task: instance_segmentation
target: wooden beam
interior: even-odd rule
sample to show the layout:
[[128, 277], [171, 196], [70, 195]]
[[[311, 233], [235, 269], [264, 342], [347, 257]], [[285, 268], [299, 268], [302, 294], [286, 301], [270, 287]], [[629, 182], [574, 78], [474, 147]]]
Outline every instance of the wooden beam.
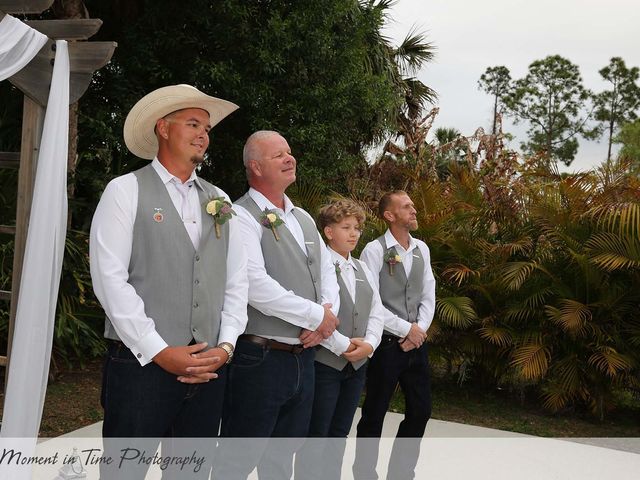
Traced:
[[[34, 186], [38, 155], [45, 113], [45, 109], [30, 98], [26, 96], [24, 98], [20, 165], [18, 177], [17, 205], [16, 214], [16, 230], [14, 244], [14, 252], [12, 276], [10, 312], [8, 327], [7, 359], [11, 358], [11, 351], [21, 278]], [[5, 392], [9, 375], [5, 375]]]
[[[71, 42], [68, 44], [71, 75], [69, 104], [75, 103], [85, 92], [89, 85], [93, 72], [109, 62], [117, 45], [117, 42]], [[20, 89], [23, 93], [43, 107], [47, 104], [53, 68], [52, 63], [55, 57], [54, 42], [50, 39], [29, 64], [10, 78], [11, 83]]]
[[101, 19], [61, 19], [59, 20], [33, 20], [23, 22], [31, 27], [46, 35], [51, 39], [80, 40], [86, 40], [97, 33], [103, 23]]
[[101, 68], [109, 62], [117, 45], [117, 42], [69, 42], [69, 53], [70, 69], [72, 73], [92, 73]]
[[7, 361], [7, 357], [3, 356], [0, 356], [0, 366], [6, 366], [8, 362]]
[[50, 8], [54, 0], [0, 0], [0, 11], [8, 13], [23, 14], [36, 13], [40, 13]]
[[0, 234], [4, 234], [15, 235], [16, 231], [16, 227], [14, 226], [12, 226], [0, 225]]
[[54, 40], [49, 40], [27, 66], [9, 78], [9, 81], [31, 99], [43, 107], [47, 105], [53, 68], [51, 61], [54, 57], [55, 52], [53, 50]]
[[0, 168], [18, 168], [19, 166], [20, 152], [0, 152]]
[[0, 300], [9, 301], [11, 297], [11, 292], [9, 291], [4, 290], [0, 290]]

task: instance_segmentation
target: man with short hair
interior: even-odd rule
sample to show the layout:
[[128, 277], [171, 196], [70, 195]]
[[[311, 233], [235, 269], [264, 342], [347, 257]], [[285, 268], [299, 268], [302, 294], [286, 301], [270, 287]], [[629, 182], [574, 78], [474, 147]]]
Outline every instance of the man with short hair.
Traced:
[[367, 373], [366, 395], [362, 410], [362, 417], [357, 426], [358, 439], [353, 472], [356, 479], [378, 479], [375, 469], [377, 463], [379, 438], [382, 434], [383, 421], [398, 382], [405, 397], [405, 416], [399, 427], [389, 462], [387, 480], [413, 479], [420, 448], [420, 442], [431, 414], [430, 380], [427, 345], [424, 341], [435, 311], [435, 280], [431, 269], [429, 249], [425, 243], [412, 237], [410, 233], [418, 228], [415, 205], [405, 191], [396, 190], [383, 195], [379, 203], [379, 215], [388, 224], [388, 230], [382, 236], [366, 245], [360, 257], [374, 274], [383, 304], [386, 308], [405, 321], [406, 332], [403, 337], [397, 336], [398, 328], [390, 329], [387, 324], [380, 344], [371, 359]]
[[[314, 391], [314, 346], [321, 343], [337, 355], [356, 348], [345, 336], [336, 332], [339, 291], [333, 264], [313, 220], [308, 213], [292, 204], [284, 190], [296, 180], [296, 161], [285, 138], [273, 131], [259, 131], [248, 137], [243, 154], [250, 190], [234, 204], [240, 219], [242, 234], [248, 256], [249, 297], [248, 322], [245, 334], [239, 337], [234, 361], [230, 367], [221, 432], [223, 437], [239, 437], [245, 439], [239, 443], [223, 439], [216, 476], [228, 480], [246, 478], [257, 464], [259, 478], [291, 478], [292, 457], [302, 442], [286, 439], [305, 437], [309, 427]], [[277, 439], [267, 443], [269, 436]]]
[[[231, 358], [236, 340], [245, 327], [247, 295], [246, 259], [237, 222], [226, 193], [195, 175], [195, 169], [202, 163], [209, 144], [209, 129], [238, 107], [232, 103], [209, 96], [188, 85], [173, 85], [154, 90], [136, 103], [125, 120], [124, 135], [125, 143], [133, 155], [153, 161], [139, 170], [114, 179], [107, 185], [94, 215], [90, 235], [91, 271], [94, 290], [106, 313], [105, 330], [108, 346], [103, 379], [102, 403], [104, 410], [103, 437], [110, 438], [217, 437], [225, 387], [225, 366]], [[102, 469], [103, 476], [128, 477], [117, 470]], [[148, 464], [138, 471], [131, 467], [131, 474], [144, 476]], [[148, 442], [146, 456], [154, 455], [153, 442]]]

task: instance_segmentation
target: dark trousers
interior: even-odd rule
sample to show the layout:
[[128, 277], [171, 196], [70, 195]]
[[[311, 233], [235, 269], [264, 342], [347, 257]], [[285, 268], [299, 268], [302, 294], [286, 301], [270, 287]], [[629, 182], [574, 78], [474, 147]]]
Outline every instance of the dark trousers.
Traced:
[[[163, 478], [188, 478], [208, 475], [216, 441], [206, 440], [190, 441], [185, 439], [217, 437], [220, 423], [226, 380], [226, 366], [217, 371], [219, 378], [200, 384], [184, 384], [178, 381], [176, 376], [167, 372], [154, 363], [141, 366], [128, 348], [119, 342], [111, 342], [105, 359], [101, 400], [104, 411], [103, 431], [105, 454], [113, 458], [114, 462], [101, 468], [101, 478], [144, 478], [161, 439], [164, 439], [161, 454], [164, 458], [188, 456], [204, 460], [198, 468], [195, 460], [184, 466], [168, 466], [163, 469]], [[155, 464], [161, 465], [158, 459]]]
[[313, 401], [315, 372], [314, 367], [315, 349], [307, 349], [298, 354], [275, 350], [254, 344], [240, 338], [237, 344], [233, 361], [229, 369], [229, 379], [224, 406], [221, 432], [222, 436], [218, 459], [214, 469], [215, 478], [227, 480], [245, 479], [257, 465], [259, 479], [289, 479], [292, 473], [294, 452], [299, 449], [308, 431]]
[[308, 439], [303, 447], [296, 455], [295, 476], [296, 480], [317, 479], [340, 479], [346, 442], [360, 398], [364, 386], [366, 375], [366, 364], [355, 370], [350, 362], [340, 371], [316, 361], [315, 366], [315, 391], [311, 421], [308, 435]]
[[405, 416], [399, 427], [390, 458], [387, 478], [395, 480], [412, 479], [419, 454], [420, 442], [431, 414], [430, 378], [427, 347], [426, 343], [419, 348], [404, 353], [399, 346], [396, 337], [384, 334], [382, 341], [372, 358], [367, 372], [366, 395], [362, 410], [362, 416], [357, 428], [357, 437], [356, 456], [353, 468], [354, 479], [378, 479], [375, 469], [378, 457], [378, 445], [382, 430], [384, 418], [398, 382], [405, 397]]

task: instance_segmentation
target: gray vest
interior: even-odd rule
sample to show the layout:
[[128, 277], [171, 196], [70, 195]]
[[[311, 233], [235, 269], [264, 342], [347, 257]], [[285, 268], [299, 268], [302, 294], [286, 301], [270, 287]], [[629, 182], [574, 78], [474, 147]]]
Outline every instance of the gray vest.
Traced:
[[[385, 261], [379, 275], [379, 288], [382, 301], [385, 307], [398, 316], [412, 323], [417, 321], [418, 308], [421, 298], [423, 289], [424, 267], [424, 260], [418, 247], [412, 251], [413, 257], [413, 261], [408, 280], [405, 271], [404, 267], [401, 263], [394, 266], [393, 275], [390, 274], [389, 266]], [[377, 239], [383, 247], [383, 255], [389, 252], [397, 254], [395, 247], [387, 248], [384, 236], [382, 236]]]
[[[359, 260], [353, 259], [358, 266], [358, 269], [354, 271], [356, 280], [355, 285], [355, 303], [354, 303], [340, 274], [337, 274], [338, 283], [340, 288], [340, 309], [338, 315], [340, 322], [337, 330], [344, 335], [350, 338], [365, 336], [373, 297], [373, 289], [369, 283], [363, 270], [362, 264]], [[341, 370], [347, 365], [348, 361], [341, 356], [336, 355], [324, 347], [319, 346], [317, 350], [315, 360], [335, 369]], [[366, 358], [356, 362], [351, 363], [356, 370], [366, 363]]]
[[[144, 302], [146, 316], [154, 320], [157, 332], [171, 346], [187, 345], [193, 339], [199, 342], [207, 341], [210, 347], [217, 345], [226, 284], [226, 263], [229, 239], [229, 221], [221, 226], [221, 239], [216, 238], [213, 217], [204, 210], [207, 201], [213, 197], [220, 196], [220, 192], [212, 185], [200, 179], [204, 192], [195, 183], [202, 208], [202, 234], [198, 251], [196, 251], [166, 188], [154, 168], [150, 164], [134, 172], [138, 183], [138, 205], [133, 231], [133, 238], [128, 281]], [[108, 317], [105, 323], [105, 338], [120, 340]]]
[[[247, 193], [234, 203], [243, 207], [253, 216], [263, 229], [261, 243], [266, 272], [284, 288], [303, 298], [319, 303], [321, 296], [321, 248], [317, 230], [315, 223], [296, 207], [292, 212], [302, 228], [306, 247], [307, 255], [301, 250], [299, 245], [285, 224], [278, 226], [279, 241], [277, 241], [269, 228], [262, 226], [261, 219], [264, 214], [253, 199]], [[273, 316], [266, 315], [248, 304], [248, 321], [245, 333], [271, 338], [275, 336], [293, 338], [299, 337], [301, 331], [300, 327]]]

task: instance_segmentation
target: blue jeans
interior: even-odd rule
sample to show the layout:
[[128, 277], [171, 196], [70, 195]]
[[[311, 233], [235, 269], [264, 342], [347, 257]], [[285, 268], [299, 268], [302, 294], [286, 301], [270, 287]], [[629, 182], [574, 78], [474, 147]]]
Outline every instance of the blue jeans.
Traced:
[[316, 371], [315, 392], [311, 422], [309, 430], [308, 439], [303, 447], [296, 455], [296, 479], [302, 480], [311, 479], [340, 479], [346, 442], [365, 382], [366, 374], [366, 364], [356, 371], [351, 364], [347, 364], [343, 370], [337, 370], [316, 361], [315, 366]]
[[420, 442], [431, 414], [430, 377], [427, 344], [423, 344], [420, 348], [405, 352], [399, 346], [396, 337], [384, 335], [371, 360], [367, 371], [366, 394], [362, 410], [362, 417], [357, 427], [358, 440], [356, 447], [356, 456], [353, 468], [354, 479], [378, 479], [375, 469], [378, 457], [378, 442], [372, 439], [379, 439], [382, 432], [383, 422], [393, 394], [398, 382], [405, 397], [405, 416], [399, 426], [390, 457], [387, 478], [395, 480], [413, 479], [415, 467], [419, 456]]
[[[314, 391], [314, 363], [315, 349], [307, 349], [298, 354], [274, 350], [248, 342], [241, 337], [238, 341], [234, 355], [234, 359], [229, 369], [229, 379], [224, 405], [221, 432], [222, 436], [219, 459], [214, 468], [215, 477], [226, 480], [245, 479], [257, 465], [260, 480], [291, 478], [293, 455], [302, 443], [301, 437], [306, 437], [310, 421]], [[269, 438], [277, 439], [269, 442]]]
[[[123, 449], [129, 448], [127, 456], [132, 457], [139, 451], [148, 457], [153, 455], [161, 439], [217, 437], [221, 416], [226, 380], [226, 366], [218, 370], [219, 378], [206, 383], [189, 385], [177, 381], [177, 377], [153, 363], [141, 366], [129, 349], [120, 342], [111, 342], [105, 359], [101, 400], [104, 411], [103, 433], [106, 455], [121, 459]], [[116, 463], [101, 469], [101, 478], [143, 478], [149, 466], [136, 460], [130, 460]], [[163, 441], [162, 455], [179, 456], [182, 448], [196, 448], [198, 454], [205, 456], [210, 467], [215, 442], [197, 442], [185, 447], [187, 440], [171, 442]], [[208, 467], [202, 466], [196, 473], [203, 476]], [[170, 467], [163, 472], [163, 478], [169, 478], [171, 471]], [[176, 478], [184, 478], [188, 472], [176, 472]]]

